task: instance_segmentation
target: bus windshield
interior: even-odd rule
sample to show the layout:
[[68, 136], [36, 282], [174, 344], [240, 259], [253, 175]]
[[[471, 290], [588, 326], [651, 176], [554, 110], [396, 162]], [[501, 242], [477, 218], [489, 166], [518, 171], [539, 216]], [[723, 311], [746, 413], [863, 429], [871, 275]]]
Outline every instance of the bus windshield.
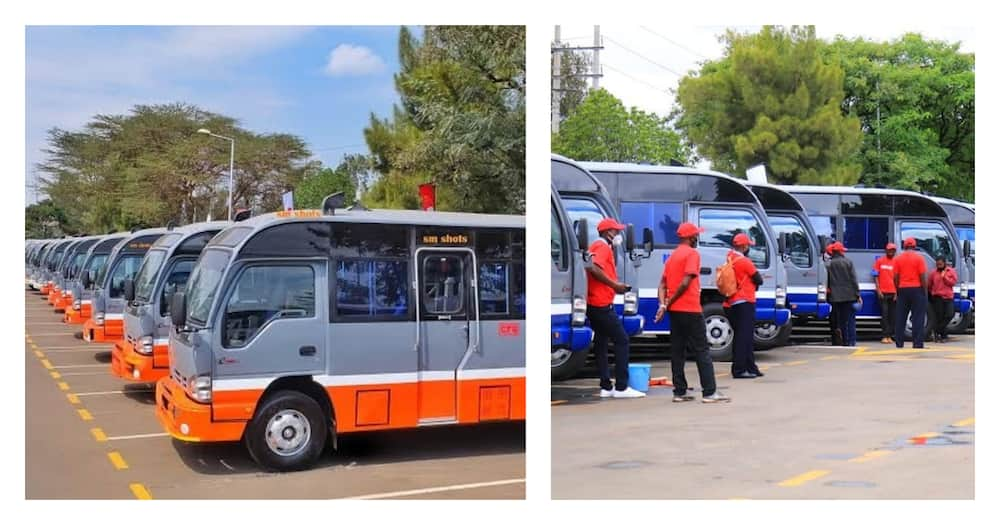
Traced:
[[[92, 271], [100, 273], [105, 265], [108, 258], [108, 254], [96, 254], [91, 257], [83, 271], [89, 272], [93, 272]], [[94, 282], [98, 282], [95, 276]]]
[[161, 249], [155, 249], [148, 252], [139, 269], [135, 279], [135, 298], [138, 303], [144, 304], [149, 302], [156, 277], [166, 256], [166, 252]]
[[186, 299], [188, 307], [188, 319], [203, 327], [207, 324], [212, 303], [219, 287], [223, 274], [229, 262], [231, 253], [227, 250], [209, 249], [204, 251], [189, 279], [186, 291]]
[[903, 240], [911, 236], [916, 240], [918, 248], [934, 258], [940, 255], [944, 256], [949, 265], [955, 265], [955, 256], [949, 234], [943, 225], [936, 222], [902, 221], [900, 227], [900, 233]]
[[68, 267], [68, 270], [66, 274], [67, 278], [72, 278], [76, 276], [82, 263], [83, 263], [86, 253], [76, 253], [71, 263]]
[[810, 268], [812, 265], [812, 254], [807, 231], [804, 225], [798, 218], [791, 216], [769, 215], [769, 222], [776, 236], [787, 233], [788, 235], [786, 249], [786, 253], [789, 257], [791, 262], [797, 267], [802, 268]]
[[588, 223], [588, 246], [598, 239], [596, 227], [601, 220], [611, 215], [601, 209], [595, 201], [581, 197], [563, 197], [562, 199], [566, 212], [570, 219], [574, 224], [581, 219], [587, 219]]

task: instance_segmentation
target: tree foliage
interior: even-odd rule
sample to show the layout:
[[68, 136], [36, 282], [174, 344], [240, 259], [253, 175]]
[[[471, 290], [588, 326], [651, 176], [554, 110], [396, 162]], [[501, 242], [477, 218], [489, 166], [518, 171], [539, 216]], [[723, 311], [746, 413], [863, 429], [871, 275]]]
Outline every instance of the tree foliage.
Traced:
[[359, 188], [364, 188], [368, 177], [371, 171], [371, 159], [365, 155], [351, 154], [345, 156], [338, 166], [334, 169], [327, 167], [307, 173], [301, 182], [296, 187], [293, 194], [295, 207], [299, 209], [308, 208], [320, 208], [325, 197], [336, 192], [343, 192], [345, 196], [345, 205], [354, 204]]
[[559, 107], [559, 117], [562, 122], [576, 110], [586, 97], [588, 92], [588, 77], [584, 76], [590, 72], [591, 59], [586, 52], [567, 49], [560, 52], [560, 84]]
[[64, 210], [58, 207], [48, 198], [25, 208], [25, 238], [54, 238], [78, 233], [73, 225], [69, 224], [67, 215]]
[[858, 116], [865, 136], [857, 158], [863, 167], [862, 181], [868, 185], [882, 184], [892, 187], [927, 191], [968, 201], [974, 201], [974, 157], [975, 55], [960, 53], [958, 44], [926, 40], [918, 34], [908, 34], [889, 42], [876, 42], [860, 39], [837, 38], [823, 49], [825, 58], [845, 70], [845, 97], [841, 106], [843, 114]]
[[604, 88], [590, 92], [578, 107], [561, 125], [558, 133], [552, 139], [552, 151], [577, 160], [628, 162], [644, 162], [667, 164], [674, 160], [686, 163], [690, 161], [690, 150], [682, 143], [680, 135], [670, 128], [667, 118], [633, 108], [627, 110], [622, 102]]
[[46, 160], [36, 166], [44, 191], [56, 207], [65, 210], [68, 222], [81, 232], [102, 233], [110, 230], [163, 225], [171, 221], [181, 224], [226, 216], [230, 152], [229, 142], [195, 132], [202, 127], [236, 140], [234, 207], [249, 207], [259, 212], [281, 209], [280, 195], [300, 180], [308, 166], [303, 162], [310, 155], [302, 139], [288, 134], [259, 134], [240, 128], [235, 119], [206, 111], [191, 105], [177, 103], [164, 105], [138, 105], [125, 115], [96, 115], [82, 129], [74, 131], [55, 128], [49, 131]]
[[765, 26], [758, 34], [744, 34], [728, 31], [722, 39], [727, 48], [722, 59], [704, 62], [697, 74], [682, 78], [677, 91], [676, 124], [700, 155], [710, 161], [715, 169], [741, 176], [748, 167], [764, 162], [778, 183], [855, 184], [862, 168], [855, 159], [861, 139], [859, 118], [841, 113], [841, 104], [844, 99], [844, 72], [838, 65], [825, 63], [820, 55], [820, 45], [813, 27], [792, 27], [788, 29]]
[[521, 26], [426, 26], [422, 40], [418, 40], [405, 28], [401, 28], [399, 40], [400, 72], [394, 76], [400, 100], [390, 117], [382, 119], [372, 115], [364, 134], [373, 158], [373, 167], [381, 175], [363, 198], [366, 205], [418, 208], [417, 185], [430, 181], [437, 186], [437, 209], [479, 212], [524, 213], [525, 139], [525, 28]]

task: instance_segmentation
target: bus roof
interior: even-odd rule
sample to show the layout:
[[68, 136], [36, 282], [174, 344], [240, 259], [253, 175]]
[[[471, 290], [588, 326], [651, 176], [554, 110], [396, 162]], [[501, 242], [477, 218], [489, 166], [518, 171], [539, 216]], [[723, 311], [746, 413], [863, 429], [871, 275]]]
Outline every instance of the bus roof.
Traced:
[[560, 192], [607, 193], [606, 187], [584, 167], [577, 161], [555, 154], [551, 154], [551, 159], [558, 168], [553, 169], [551, 175], [551, 184]]
[[457, 226], [487, 228], [524, 228], [526, 218], [522, 215], [484, 214], [452, 212], [428, 212], [417, 210], [359, 210], [337, 209], [334, 215], [322, 215], [319, 210], [297, 210], [289, 212], [276, 212], [260, 215], [241, 222], [231, 224], [229, 228], [246, 227], [252, 228], [253, 233], [279, 223], [298, 222], [342, 222], [411, 225], [420, 226]]
[[767, 184], [747, 183], [759, 200], [766, 211], [783, 211], [804, 212], [805, 210], [801, 203], [790, 193], [779, 187], [773, 185]]
[[[674, 200], [706, 202], [710, 201], [719, 202], [759, 203], [758, 199], [743, 180], [712, 170], [679, 166], [608, 162], [582, 162], [579, 164], [596, 176], [600, 173], [608, 173], [643, 176], [648, 175], [661, 175], [678, 177], [676, 182], [651, 188], [644, 184], [648, 179], [619, 180], [618, 186], [610, 191], [621, 201], [634, 199], [645, 200], [651, 194]], [[682, 182], [678, 176], [686, 176]]]
[[936, 202], [943, 207], [954, 224], [971, 225], [975, 225], [975, 208], [973, 204], [941, 197], [930, 197]]
[[[833, 213], [883, 215], [948, 217], [948, 214], [940, 204], [930, 197], [913, 191], [882, 188], [864, 188], [840, 186], [799, 186], [783, 185], [778, 187], [794, 195], [818, 195], [855, 196], [862, 200], [862, 207], [846, 206], [835, 211], [829, 209], [826, 213]], [[801, 203], [809, 210], [810, 206], [803, 202]], [[872, 212], [872, 207], [881, 209]]]

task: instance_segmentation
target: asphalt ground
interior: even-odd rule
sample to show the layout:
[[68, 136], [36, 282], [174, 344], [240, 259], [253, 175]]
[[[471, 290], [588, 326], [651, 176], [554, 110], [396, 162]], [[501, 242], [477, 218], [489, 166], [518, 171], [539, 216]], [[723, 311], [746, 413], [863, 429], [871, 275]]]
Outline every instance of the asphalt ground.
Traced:
[[[695, 363], [687, 362], [686, 375], [695, 402], [673, 403], [671, 385], [652, 386], [644, 399], [600, 399], [596, 368], [591, 363], [577, 379], [552, 384], [552, 494], [555, 499], [968, 499], [974, 498], [974, 334], [957, 336], [948, 344], [928, 343], [923, 351], [880, 344], [879, 339], [862, 341], [856, 349], [804, 344], [755, 353], [764, 378], [733, 379], [727, 363], [714, 363], [719, 390], [733, 398], [730, 404], [703, 404]], [[669, 382], [670, 374], [665, 348], [652, 344], [633, 354], [632, 362], [652, 363], [652, 376]]]
[[80, 325], [65, 325], [39, 294], [26, 291], [25, 398], [26, 407], [25, 496], [29, 499], [334, 499], [338, 498], [395, 499], [523, 499], [525, 495], [525, 426], [524, 422], [461, 427], [443, 427], [339, 436], [337, 452], [326, 452], [317, 466], [305, 472], [271, 473], [257, 467], [240, 443], [218, 444], [179, 443], [165, 434], [154, 416], [153, 385], [128, 384], [110, 374], [110, 344], [91, 344], [75, 337]]

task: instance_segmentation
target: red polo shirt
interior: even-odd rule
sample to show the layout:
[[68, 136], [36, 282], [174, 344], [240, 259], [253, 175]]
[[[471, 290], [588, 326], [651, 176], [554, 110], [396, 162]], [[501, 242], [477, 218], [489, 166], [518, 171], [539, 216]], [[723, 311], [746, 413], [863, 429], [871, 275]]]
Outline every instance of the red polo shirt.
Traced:
[[883, 293], [896, 293], [894, 281], [894, 268], [897, 257], [890, 258], [886, 256], [882, 256], [876, 260], [873, 266], [873, 270], [877, 273], [878, 278], [877, 283], [878, 289]]
[[926, 263], [923, 257], [915, 250], [906, 250], [901, 254], [897, 255], [894, 260], [894, 270], [899, 276], [899, 288], [921, 287], [920, 275], [927, 273]]
[[[610, 245], [604, 239], [598, 239], [592, 243], [589, 249], [592, 256], [592, 263], [597, 266], [613, 281], [617, 281], [617, 277], [614, 254]], [[606, 307], [612, 304], [616, 293], [613, 288], [599, 281], [587, 271], [587, 305], [598, 307]]]
[[751, 303], [756, 303], [756, 289], [751, 278], [753, 274], [757, 272], [757, 269], [751, 260], [741, 253], [734, 251], [730, 251], [726, 258], [733, 261], [733, 268], [736, 278], [738, 289], [736, 293], [731, 297], [727, 298], [723, 305], [724, 307], [728, 307], [737, 302], [744, 301]]
[[681, 244], [669, 257], [665, 264], [661, 279], [666, 285], [667, 299], [673, 296], [686, 275], [693, 275], [694, 277], [684, 293], [668, 306], [668, 311], [674, 312], [701, 313], [702, 309], [700, 298], [700, 254], [687, 244]]

